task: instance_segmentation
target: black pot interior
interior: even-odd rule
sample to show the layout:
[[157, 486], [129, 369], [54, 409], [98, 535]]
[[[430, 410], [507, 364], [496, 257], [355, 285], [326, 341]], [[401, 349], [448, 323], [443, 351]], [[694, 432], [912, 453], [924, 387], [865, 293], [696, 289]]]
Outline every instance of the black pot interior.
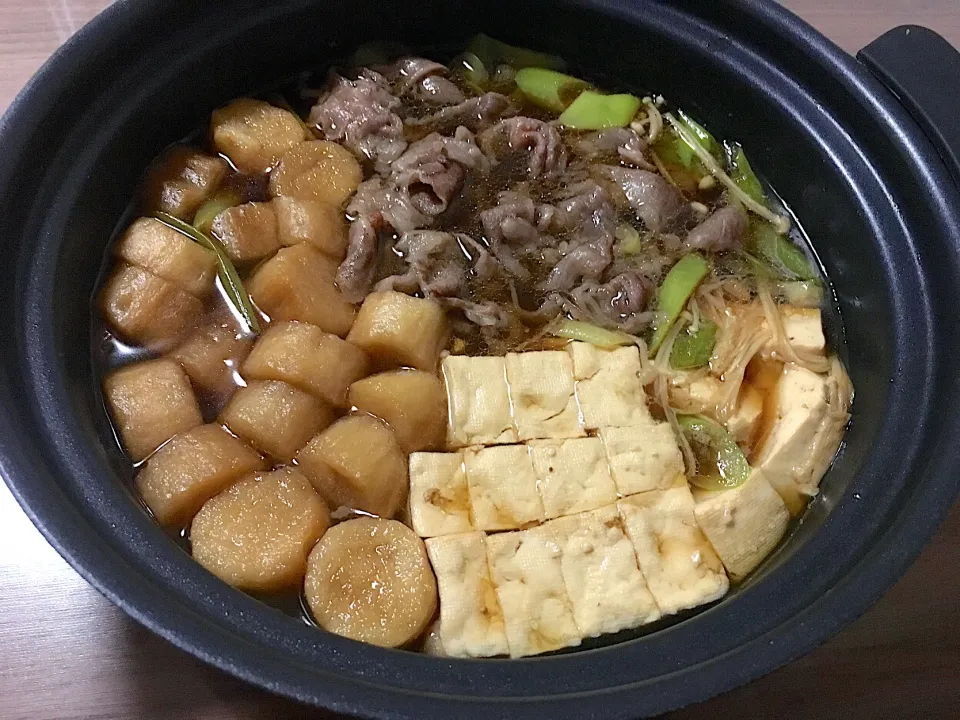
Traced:
[[[945, 233], [929, 202], [911, 190], [927, 181], [890, 119], [856, 93], [847, 66], [832, 66], [777, 12], [766, 18], [749, 2], [512, 2], [329, 3], [228, 1], [213, 3], [122, 2], [108, 12], [127, 42], [107, 44], [90, 31], [80, 39], [84, 58], [61, 83], [68, 90], [51, 98], [38, 89], [35, 132], [20, 137], [16, 191], [0, 198], [3, 252], [17, 264], [0, 289], [14, 341], [4, 353], [6, 380], [17, 401], [19, 430], [32, 435], [37, 446], [19, 448], [21, 467], [29, 461], [48, 510], [31, 509], [47, 532], [107, 593], [177, 642], [241, 675], [310, 701], [386, 716], [431, 716], [418, 693], [487, 699], [568, 695], [563, 713], [580, 711], [591, 692], [613, 687], [658, 690], [601, 713], [605, 718], [663, 709], [701, 697], [769, 666], [694, 685], [668, 681], [771, 633], [832, 589], [922, 488], [919, 448], [954, 406], [931, 403], [939, 372], [936, 298], [957, 276], [956, 261], [937, 244]], [[306, 68], [321, 68], [370, 40], [401, 40], [414, 48], [461, 46], [476, 31], [562, 55], [594, 75], [631, 89], [657, 91], [701, 119], [717, 136], [740, 140], [758, 168], [798, 216], [836, 289], [840, 318], [831, 327], [858, 392], [844, 450], [790, 540], [745, 585], [712, 608], [687, 620], [606, 649], [517, 662], [450, 662], [364, 646], [318, 632], [225, 586], [197, 566], [147, 518], [130, 491], [129, 473], [107, 423], [91, 369], [89, 303], [105, 250], [145, 165], [166, 145], [205, 123], [211, 110], [235, 96], [264, 90]], [[561, 717], [556, 705], [526, 706], [525, 717]], [[412, 691], [402, 702], [383, 687]], [[174, 605], [181, 615], [174, 624], [164, 612]], [[85, 550], [63, 537], [89, 538]], [[363, 702], [346, 686], [363, 686]], [[804, 649], [793, 640], [787, 657]], [[244, 641], [226, 650], [226, 638]], [[936, 277], [925, 266], [937, 261]]]

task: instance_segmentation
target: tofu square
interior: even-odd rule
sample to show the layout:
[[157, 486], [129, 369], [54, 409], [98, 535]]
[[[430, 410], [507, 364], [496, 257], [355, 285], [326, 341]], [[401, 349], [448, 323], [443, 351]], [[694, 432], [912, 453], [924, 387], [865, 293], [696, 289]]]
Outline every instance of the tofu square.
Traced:
[[510, 353], [505, 356], [506, 375], [520, 441], [541, 438], [562, 438], [581, 437], [586, 435], [581, 421], [579, 408], [575, 395], [572, 360], [565, 351], [540, 351], [520, 353]]
[[461, 453], [414, 452], [409, 456], [410, 493], [409, 498], [410, 517], [413, 528], [421, 537], [429, 537], [468, 532], [472, 530], [469, 492]]
[[520, 657], [538, 654], [581, 644], [581, 633], [574, 618], [572, 602], [563, 579], [560, 547], [547, 536], [534, 530], [529, 530], [488, 536], [487, 543], [490, 570], [504, 616], [506, 635], [511, 657]]
[[611, 475], [602, 443], [598, 437], [564, 439], [532, 441], [528, 443], [537, 479], [537, 485], [547, 519], [593, 510], [616, 501], [618, 496], [615, 484]]
[[426, 539], [425, 543], [428, 556], [436, 576], [440, 600], [439, 636], [444, 655], [454, 657], [488, 657], [508, 654], [509, 650], [506, 637], [504, 618], [496, 591], [490, 577], [484, 533], [473, 532]]
[[638, 561], [648, 586], [663, 614], [668, 615], [719, 599], [728, 591], [729, 583], [723, 565], [697, 523], [694, 513], [694, 500], [688, 487], [684, 485], [666, 490], [644, 493], [621, 500], [618, 506], [625, 530], [635, 549]]
[[641, 367], [638, 347], [634, 346], [605, 350], [586, 343], [575, 342], [568, 345], [567, 350], [571, 357], [576, 385], [576, 391], [584, 426], [588, 430], [606, 427], [624, 427], [648, 424], [651, 419], [642, 385], [639, 378]]
[[781, 306], [780, 311], [786, 337], [795, 351], [807, 354], [824, 354], [826, 346], [826, 342], [822, 326], [821, 312], [819, 308], [807, 308], [791, 306]]
[[544, 509], [537, 490], [537, 483], [532, 461], [527, 448], [521, 445], [510, 445], [485, 448], [470, 448], [465, 451], [465, 469], [474, 522], [476, 529], [490, 531], [516, 529], [544, 519]]
[[550, 537], [561, 549], [561, 567], [565, 584], [573, 606], [574, 618], [583, 636], [590, 637], [636, 627], [660, 619], [661, 613], [638, 565], [632, 544], [625, 534], [615, 504], [591, 512], [551, 521], [534, 531]]
[[599, 429], [599, 436], [604, 446], [615, 484], [621, 496], [668, 488], [672, 486], [677, 476], [684, 473], [683, 458], [672, 429], [668, 423], [651, 421], [647, 425], [621, 428], [610, 427]]
[[448, 445], [453, 449], [473, 445], [486, 445], [518, 442], [518, 435], [513, 422], [511, 405], [506, 377], [505, 360], [500, 357], [483, 357], [449, 356], [442, 361], [442, 370], [447, 392], [449, 414]]

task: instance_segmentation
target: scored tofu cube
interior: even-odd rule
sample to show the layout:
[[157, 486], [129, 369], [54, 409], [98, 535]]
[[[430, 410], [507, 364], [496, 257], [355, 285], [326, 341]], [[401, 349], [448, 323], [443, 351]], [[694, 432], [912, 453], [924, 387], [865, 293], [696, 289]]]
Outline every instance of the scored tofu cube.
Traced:
[[442, 361], [442, 372], [446, 386], [449, 412], [448, 445], [453, 448], [465, 447], [469, 445], [513, 443], [518, 441], [518, 435], [513, 423], [504, 359], [499, 357], [471, 357], [450, 355]]
[[352, 344], [305, 322], [290, 321], [271, 324], [255, 345], [243, 365], [240, 373], [249, 380], [280, 380], [322, 399], [338, 407], [347, 407], [347, 390], [353, 382], [367, 374], [369, 362], [364, 352]]
[[481, 531], [426, 539], [425, 543], [429, 559], [436, 575], [440, 599], [439, 637], [444, 655], [451, 657], [489, 657], [508, 654], [509, 650], [506, 637], [503, 613], [489, 571], [485, 536]]
[[[826, 349], [826, 340], [823, 332], [821, 311], [817, 308], [807, 308], [783, 305], [779, 309], [786, 338], [795, 351], [802, 354], [822, 355]], [[774, 348], [768, 346], [768, 351]]]
[[227, 156], [242, 172], [261, 173], [270, 170], [283, 153], [307, 138], [307, 134], [301, 122], [293, 113], [265, 102], [248, 98], [240, 98], [213, 112], [211, 118], [212, 139], [217, 150]]
[[617, 491], [611, 475], [602, 443], [599, 438], [589, 437], [564, 440], [551, 440], [533, 441], [528, 444], [537, 478], [537, 485], [547, 519], [593, 510], [617, 501]]
[[422, 537], [432, 537], [473, 531], [469, 493], [463, 463], [462, 453], [443, 453], [415, 452], [409, 458], [410, 495], [409, 499], [410, 519], [414, 530]]
[[712, 417], [716, 416], [717, 404], [722, 400], [723, 388], [719, 380], [711, 374], [702, 370], [692, 371], [685, 371], [681, 370], [672, 372], [668, 380], [668, 396], [671, 406], [686, 413], [704, 414]]
[[432, 300], [417, 298], [393, 291], [371, 293], [364, 301], [347, 339], [365, 350], [380, 368], [407, 366], [431, 372], [436, 370], [440, 352], [446, 342], [447, 330], [445, 314], [442, 308]]
[[199, 426], [178, 435], [160, 448], [137, 474], [136, 485], [138, 492], [161, 525], [173, 527], [185, 527], [205, 502], [226, 488], [241, 476], [266, 467], [261, 456], [218, 425], [209, 424]]
[[247, 290], [259, 308], [275, 321], [298, 320], [313, 324], [325, 331], [344, 337], [352, 327], [357, 310], [343, 298], [335, 284], [336, 267], [330, 259], [309, 245], [301, 244], [282, 249], [258, 268], [247, 282]]
[[388, 518], [393, 517], [401, 508], [407, 495], [407, 461], [392, 432], [383, 422], [369, 416], [355, 415], [342, 418], [312, 439], [296, 456], [299, 466], [332, 508], [346, 507]]
[[533, 465], [527, 447], [520, 445], [483, 448], [470, 448], [465, 451], [465, 467], [474, 522], [477, 529], [490, 531], [515, 529], [544, 519], [544, 509], [538, 493]]
[[162, 211], [189, 222], [201, 204], [214, 194], [226, 176], [228, 169], [227, 162], [219, 157], [212, 156], [182, 145], [178, 145], [165, 152], [148, 173], [144, 188], [145, 204], [149, 209]]
[[222, 306], [215, 310], [194, 330], [186, 337], [184, 341], [171, 355], [185, 370], [194, 388], [216, 404], [222, 404], [238, 387], [236, 373], [253, 345], [253, 339], [240, 326], [232, 314]]
[[290, 246], [306, 242], [338, 262], [345, 258], [347, 243], [347, 224], [344, 214], [339, 207], [319, 201], [301, 200], [290, 197], [277, 197], [272, 202], [276, 216], [279, 242], [284, 246]]
[[738, 443], [745, 446], [752, 446], [758, 435], [763, 415], [764, 401], [763, 393], [751, 385], [742, 384], [735, 411], [726, 423], [726, 428]]
[[684, 485], [666, 490], [643, 493], [619, 501], [619, 510], [625, 529], [633, 545], [647, 584], [663, 614], [668, 615], [719, 599], [728, 591], [729, 582], [721, 562], [697, 524], [694, 513], [694, 500], [688, 487]]
[[641, 367], [638, 348], [634, 346], [620, 348], [613, 350], [604, 350], [588, 343], [574, 342], [566, 346], [572, 360], [577, 396], [585, 428], [589, 430], [607, 427], [623, 427], [649, 424], [651, 417], [646, 404], [646, 397], [639, 378]]
[[215, 255], [176, 230], [155, 218], [140, 218], [133, 223], [120, 239], [115, 250], [116, 255], [132, 265], [138, 266], [198, 297], [203, 297], [212, 289], [217, 269], [217, 261]]
[[348, 403], [359, 410], [373, 415], [387, 422], [394, 431], [401, 446], [406, 453], [443, 448], [446, 434], [447, 416], [446, 394], [442, 382], [435, 375], [418, 370], [404, 369], [380, 373], [355, 382], [349, 388]]
[[491, 575], [503, 613], [507, 640], [511, 657], [521, 657], [534, 655], [580, 644], [582, 635], [574, 618], [573, 605], [563, 578], [560, 546], [545, 534], [529, 530], [488, 536], [486, 541]]
[[580, 412], [575, 395], [572, 362], [569, 355], [562, 351], [508, 353], [505, 358], [506, 374], [514, 409], [514, 416], [520, 440], [540, 438], [560, 438], [583, 437], [586, 433], [581, 423]]
[[135, 462], [142, 460], [162, 444], [175, 435], [200, 425], [203, 421], [199, 407], [186, 375], [177, 363], [168, 359], [159, 359], [132, 364], [112, 372], [104, 381], [104, 391], [125, 448]]
[[608, 427], [599, 430], [599, 436], [603, 444], [617, 490], [623, 496], [671, 487], [679, 475], [684, 473], [683, 459], [673, 431], [668, 423], [651, 421], [647, 425], [621, 428]]
[[594, 511], [551, 521], [531, 532], [541, 533], [553, 540], [561, 550], [561, 567], [566, 588], [571, 599], [574, 618], [583, 637], [593, 637], [639, 626], [658, 620], [662, 614], [638, 566], [633, 545], [623, 531], [615, 504]]
[[104, 285], [101, 292], [101, 307], [108, 326], [124, 341], [157, 349], [172, 345], [186, 329], [197, 321], [202, 311], [202, 303], [198, 298], [175, 285], [141, 268], [121, 263]]
[[237, 264], [246, 264], [260, 260], [273, 254], [280, 248], [277, 227], [277, 219], [272, 205], [268, 203], [251, 202], [225, 209], [216, 216], [211, 227], [212, 233], [223, 245], [230, 259]]
[[721, 492], [711, 492], [697, 495], [694, 511], [697, 522], [726, 568], [732, 579], [740, 580], [757, 567], [777, 545], [786, 532], [790, 519], [790, 515], [786, 506], [760, 470], [754, 470], [748, 480], [739, 487]]
[[827, 378], [792, 364], [785, 369], [774, 391], [774, 403], [776, 414], [769, 432], [756, 454], [753, 464], [762, 470], [767, 480], [779, 494], [793, 515], [799, 514], [805, 507], [810, 497], [816, 493], [818, 479], [811, 478], [808, 460], [828, 409]]
[[261, 451], [283, 461], [288, 461], [318, 432], [329, 425], [333, 419], [333, 411], [329, 404], [285, 383], [277, 381], [254, 381], [237, 391], [221, 414], [221, 419], [230, 430]]

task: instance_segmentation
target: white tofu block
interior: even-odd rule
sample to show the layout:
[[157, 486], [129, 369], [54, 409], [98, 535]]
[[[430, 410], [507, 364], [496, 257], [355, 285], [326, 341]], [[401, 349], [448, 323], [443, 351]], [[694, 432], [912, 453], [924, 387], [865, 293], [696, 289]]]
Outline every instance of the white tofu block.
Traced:
[[703, 369], [692, 371], [673, 371], [668, 380], [668, 397], [673, 408], [687, 412], [706, 414], [712, 416], [716, 415], [716, 407], [721, 398], [723, 389], [719, 379]]
[[672, 429], [668, 423], [651, 421], [647, 424], [637, 427], [615, 428], [600, 428], [599, 433], [618, 492], [623, 496], [671, 487], [679, 475], [684, 473], [683, 458]]
[[544, 511], [537, 489], [536, 477], [528, 450], [524, 445], [511, 445], [485, 448], [470, 448], [465, 451], [465, 468], [474, 523], [477, 529], [487, 531], [516, 529], [544, 519]]
[[790, 519], [790, 515], [784, 503], [760, 470], [754, 470], [749, 479], [742, 485], [734, 489], [697, 495], [694, 511], [697, 522], [729, 573], [734, 580], [742, 579], [759, 565], [775, 547], [786, 532]]
[[828, 409], [827, 377], [793, 365], [786, 367], [774, 390], [774, 400], [777, 412], [772, 428], [756, 455], [753, 465], [762, 469], [768, 481], [780, 495], [792, 514], [796, 515], [805, 508], [810, 496], [816, 494], [818, 478], [810, 478], [812, 450]]
[[617, 501], [617, 491], [611, 475], [602, 443], [599, 438], [590, 437], [561, 440], [530, 441], [529, 446], [546, 519], [550, 519], [596, 509]]
[[663, 614], [668, 615], [719, 599], [728, 591], [729, 583], [723, 565], [697, 524], [694, 513], [694, 501], [688, 486], [684, 485], [666, 490], [639, 494], [622, 500], [617, 504], [626, 531], [635, 548], [638, 561], [649, 588]]
[[633, 545], [623, 531], [616, 504], [593, 511], [551, 521], [532, 531], [548, 536], [561, 547], [561, 567], [565, 584], [573, 606], [574, 620], [585, 638], [639, 626], [660, 619], [661, 613], [638, 565]]
[[559, 546], [541, 533], [529, 530], [488, 536], [487, 543], [490, 570], [503, 613], [507, 639], [511, 657], [529, 656], [577, 645], [581, 642], [581, 635], [573, 615], [572, 604], [564, 582], [561, 565], [561, 551]]
[[411, 522], [414, 530], [422, 537], [428, 537], [467, 532], [474, 529], [471, 522], [470, 502], [462, 453], [443, 453], [417, 452], [409, 456], [409, 472], [410, 484], [409, 505]]
[[805, 308], [790, 306], [780, 306], [780, 312], [786, 337], [795, 351], [808, 354], [824, 354], [826, 347], [826, 341], [823, 333], [821, 311], [817, 308]]
[[726, 428], [736, 441], [742, 445], [750, 445], [756, 440], [759, 430], [763, 415], [764, 398], [762, 393], [756, 388], [745, 383], [741, 388], [736, 409], [732, 416], [726, 421]]
[[448, 444], [453, 449], [474, 445], [486, 445], [518, 442], [518, 436], [513, 421], [504, 360], [500, 357], [472, 357], [451, 355], [442, 360], [442, 370], [447, 392], [449, 413]]
[[569, 354], [562, 351], [540, 351], [507, 354], [505, 360], [506, 374], [520, 441], [539, 438], [569, 438], [586, 436], [575, 394], [572, 362]]
[[639, 379], [641, 368], [638, 348], [634, 346], [605, 350], [587, 343], [573, 342], [566, 347], [572, 359], [577, 396], [585, 429], [591, 430], [606, 427], [622, 427], [648, 424], [651, 418], [646, 402], [646, 397]]
[[508, 654], [504, 620], [497, 594], [490, 577], [485, 537], [481, 531], [426, 539], [425, 543], [428, 555], [436, 576], [440, 600], [439, 643], [444, 655], [454, 657], [488, 657]]

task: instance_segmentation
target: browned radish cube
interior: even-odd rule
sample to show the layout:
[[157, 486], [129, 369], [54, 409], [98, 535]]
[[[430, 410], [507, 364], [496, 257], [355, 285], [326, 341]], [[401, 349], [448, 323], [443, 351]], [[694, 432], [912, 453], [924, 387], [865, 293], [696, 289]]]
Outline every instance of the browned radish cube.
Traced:
[[280, 380], [323, 399], [336, 406], [345, 407], [350, 384], [367, 373], [368, 359], [362, 350], [336, 336], [308, 323], [289, 321], [271, 325], [257, 342], [242, 368], [242, 375], [249, 380]]
[[104, 284], [100, 297], [103, 314], [111, 330], [126, 342], [158, 348], [172, 344], [186, 328], [196, 323], [202, 311], [201, 301], [181, 288], [141, 268], [122, 263]]
[[430, 300], [412, 297], [398, 292], [389, 291], [369, 294], [364, 301], [347, 339], [365, 350], [378, 367], [408, 366], [431, 372], [436, 370], [440, 352], [446, 341], [447, 329], [444, 312], [438, 304]]
[[212, 137], [216, 149], [228, 157], [243, 172], [256, 173], [268, 171], [284, 152], [307, 138], [307, 133], [298, 118], [288, 111], [255, 99], [241, 98], [213, 112], [211, 120]]
[[297, 463], [332, 508], [344, 506], [389, 518], [396, 514], [404, 502], [407, 491], [407, 469], [406, 458], [392, 431], [381, 421], [366, 415], [355, 415], [343, 418], [312, 439], [297, 456]]
[[226, 209], [216, 216], [212, 225], [212, 232], [222, 243], [232, 261], [239, 264], [260, 260], [276, 252], [280, 246], [277, 231], [277, 219], [273, 207], [268, 203], [252, 202]]
[[272, 202], [276, 213], [280, 243], [285, 246], [308, 243], [338, 262], [345, 256], [347, 240], [347, 226], [344, 214], [338, 207], [320, 201], [300, 200], [290, 197], [277, 197]]
[[217, 260], [215, 255], [171, 227], [153, 218], [140, 218], [133, 223], [117, 244], [116, 255], [131, 264], [138, 266], [196, 296], [203, 297], [212, 289], [217, 269]]
[[238, 387], [235, 375], [252, 347], [253, 339], [242, 330], [238, 323], [226, 309], [221, 306], [206, 317], [197, 328], [187, 335], [183, 343], [170, 355], [180, 363], [188, 375], [195, 389], [214, 401], [225, 400]]
[[284, 382], [274, 381], [255, 381], [237, 391], [221, 414], [221, 419], [229, 429], [259, 450], [283, 461], [291, 459], [307, 442], [311, 437], [331, 423], [334, 416], [333, 410], [329, 404]]
[[257, 591], [275, 591], [296, 587], [303, 581], [309, 552], [330, 526], [330, 516], [327, 507], [304, 476], [294, 468], [282, 468], [271, 472], [257, 474], [242, 479], [204, 504], [191, 525], [190, 536], [194, 559], [222, 580], [239, 588]]
[[354, 192], [363, 178], [362, 169], [354, 156], [342, 146], [334, 142], [324, 141], [301, 142], [284, 154], [270, 176], [269, 190], [273, 197], [288, 196], [304, 200], [312, 200], [325, 202], [336, 207], [341, 207]]
[[390, 425], [404, 451], [408, 453], [442, 448], [446, 436], [447, 410], [446, 394], [442, 382], [434, 375], [423, 371], [403, 369], [379, 374], [354, 382], [350, 387], [348, 398], [349, 404], [364, 412], [377, 416]]
[[196, 427], [174, 437], [151, 456], [136, 478], [136, 487], [141, 497], [153, 513], [159, 523], [165, 526], [184, 527], [206, 501], [226, 488], [241, 476], [262, 468], [265, 464], [261, 456], [219, 425], [209, 424]]
[[104, 392], [125, 448], [134, 461], [140, 461], [173, 436], [197, 426], [203, 422], [199, 408], [187, 376], [176, 362], [168, 359], [156, 359], [129, 365], [113, 372], [104, 380]]
[[356, 308], [345, 300], [335, 285], [336, 266], [333, 261], [309, 245], [305, 243], [282, 249], [272, 258], [264, 263], [247, 282], [247, 289], [255, 302], [273, 321], [298, 320], [310, 323], [326, 331], [344, 337], [350, 329], [356, 315]]
[[228, 164], [221, 158], [212, 156], [184, 146], [176, 146], [165, 152], [149, 171], [145, 185], [145, 203], [148, 209], [162, 211], [189, 222], [202, 203], [214, 194], [227, 174]]

